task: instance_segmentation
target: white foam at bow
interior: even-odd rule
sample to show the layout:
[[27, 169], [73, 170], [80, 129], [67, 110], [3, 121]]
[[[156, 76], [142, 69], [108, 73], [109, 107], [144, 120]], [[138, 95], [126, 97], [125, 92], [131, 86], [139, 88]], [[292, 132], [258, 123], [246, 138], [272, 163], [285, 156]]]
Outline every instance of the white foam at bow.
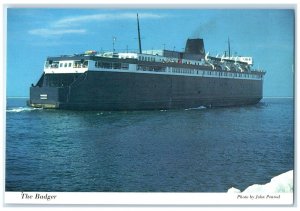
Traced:
[[[293, 191], [293, 170], [291, 170], [289, 171], [279, 175], [272, 178], [270, 182], [262, 185], [258, 184], [255, 184], [250, 186], [243, 191], [243, 193], [292, 193]], [[241, 193], [241, 191], [240, 190], [233, 187], [226, 192], [231, 193]]]
[[43, 108], [37, 108], [23, 107], [19, 107], [15, 108], [11, 108], [5, 111], [8, 112], [21, 112], [28, 111], [39, 110]]

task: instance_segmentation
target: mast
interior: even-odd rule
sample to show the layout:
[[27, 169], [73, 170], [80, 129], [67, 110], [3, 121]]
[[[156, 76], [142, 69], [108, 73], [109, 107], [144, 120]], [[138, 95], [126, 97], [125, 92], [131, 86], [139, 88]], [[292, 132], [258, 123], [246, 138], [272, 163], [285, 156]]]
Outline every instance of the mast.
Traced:
[[115, 51], [115, 45], [116, 37], [114, 35], [112, 38], [113, 44], [112, 42], [113, 46], [113, 54]]
[[230, 50], [230, 41], [228, 36], [228, 49], [229, 59], [231, 55]]
[[141, 55], [142, 51], [141, 44], [140, 29], [139, 22], [138, 12], [137, 15], [137, 20], [138, 34], [139, 48], [139, 52]]

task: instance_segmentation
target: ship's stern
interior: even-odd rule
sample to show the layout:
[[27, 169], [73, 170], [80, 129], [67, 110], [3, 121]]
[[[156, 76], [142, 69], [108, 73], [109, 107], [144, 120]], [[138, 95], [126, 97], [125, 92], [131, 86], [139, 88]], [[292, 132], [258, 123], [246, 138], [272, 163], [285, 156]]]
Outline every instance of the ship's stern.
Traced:
[[66, 86], [65, 88], [59, 87], [45, 87], [34, 86], [30, 87], [30, 98], [27, 102], [27, 105], [31, 107], [38, 108], [55, 109], [60, 108], [62, 103], [64, 103], [67, 99], [67, 92], [68, 90]]

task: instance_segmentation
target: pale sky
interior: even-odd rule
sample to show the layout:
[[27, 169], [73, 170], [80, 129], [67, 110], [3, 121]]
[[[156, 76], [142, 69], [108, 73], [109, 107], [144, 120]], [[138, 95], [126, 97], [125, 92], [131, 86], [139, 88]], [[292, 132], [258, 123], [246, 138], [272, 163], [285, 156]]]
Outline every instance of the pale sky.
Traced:
[[293, 96], [294, 36], [294, 11], [286, 9], [236, 9], [232, 10], [227, 9], [122, 9], [52, 9], [9, 8], [7, 14], [7, 96], [29, 96], [29, 88], [32, 83], [36, 83], [43, 71], [44, 62], [48, 56], [52, 56], [81, 53], [87, 50], [112, 51], [112, 39], [116, 36], [115, 47], [116, 51], [138, 50], [136, 16], [139, 12], [143, 50], [152, 49], [166, 49], [182, 51], [187, 38], [204, 38], [205, 50], [213, 55], [222, 54], [227, 48], [227, 41], [229, 36], [231, 43], [231, 51], [241, 56], [252, 56], [254, 61], [254, 67], [263, 69], [267, 72], [264, 83], [264, 97], [289, 97]]

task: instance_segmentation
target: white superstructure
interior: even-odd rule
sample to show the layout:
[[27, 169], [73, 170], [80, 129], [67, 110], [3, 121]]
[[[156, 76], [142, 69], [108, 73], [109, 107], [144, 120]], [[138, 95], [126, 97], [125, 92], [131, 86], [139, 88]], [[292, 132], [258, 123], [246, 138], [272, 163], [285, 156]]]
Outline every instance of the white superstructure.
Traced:
[[108, 52], [98, 55], [96, 51], [87, 51], [85, 54], [70, 56], [53, 57], [53, 60], [49, 59], [45, 62], [44, 72], [48, 74], [55, 73], [83, 73], [87, 71], [113, 71], [130, 72], [156, 74], [180, 75], [206, 77], [227, 78], [260, 80], [262, 80], [262, 74], [252, 74], [250, 67], [253, 64], [252, 57], [213, 57], [208, 54], [203, 58], [198, 60], [190, 59], [182, 59], [170, 56], [174, 53], [178, 56], [178, 52], [168, 51], [169, 56], [164, 56], [164, 50], [149, 50], [142, 53], [122, 53]]

